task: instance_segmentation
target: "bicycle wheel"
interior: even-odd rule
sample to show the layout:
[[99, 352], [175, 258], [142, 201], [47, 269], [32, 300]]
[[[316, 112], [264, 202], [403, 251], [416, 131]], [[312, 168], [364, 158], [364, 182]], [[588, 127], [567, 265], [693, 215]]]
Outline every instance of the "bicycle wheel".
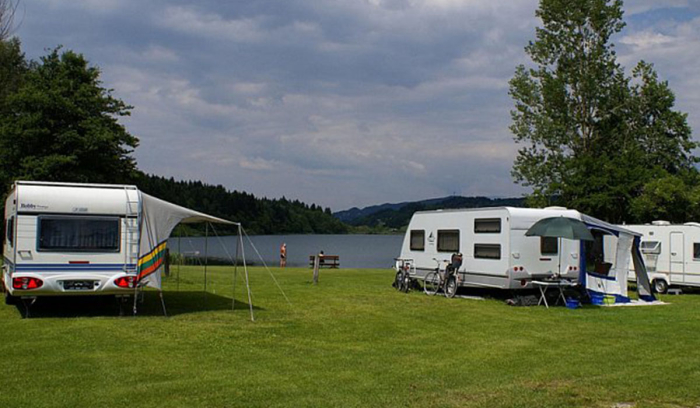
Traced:
[[431, 272], [426, 275], [424, 282], [424, 291], [426, 294], [431, 296], [436, 294], [440, 288], [440, 276], [435, 272]]
[[406, 290], [406, 286], [405, 282], [406, 278], [406, 274], [405, 271], [401, 271], [400, 274], [400, 276], [398, 278], [398, 284], [397, 289], [401, 292], [405, 292]]
[[400, 270], [396, 272], [395, 279], [392, 285], [395, 289], [400, 291], [403, 278], [403, 271]]
[[457, 280], [455, 276], [450, 276], [452, 277], [449, 277], [445, 285], [445, 296], [449, 298], [453, 298], [456, 295], [458, 287]]

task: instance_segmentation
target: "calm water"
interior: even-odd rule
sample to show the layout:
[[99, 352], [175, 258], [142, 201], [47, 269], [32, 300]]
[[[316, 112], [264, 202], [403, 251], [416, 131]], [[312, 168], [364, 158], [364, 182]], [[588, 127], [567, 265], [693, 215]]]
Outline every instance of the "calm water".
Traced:
[[[261, 235], [249, 237], [251, 242], [243, 236], [246, 260], [257, 264], [261, 264], [256, 248], [264, 261], [270, 266], [279, 266], [279, 250], [282, 243], [287, 243], [287, 266], [309, 266], [309, 256], [317, 253], [322, 250], [327, 255], [340, 255], [340, 268], [389, 268], [393, 266], [393, 259], [398, 257], [403, 239], [403, 235]], [[237, 249], [237, 236], [226, 236], [224, 237], [209, 237], [207, 247], [208, 257], [227, 259], [231, 256], [235, 256]], [[169, 240], [169, 247], [173, 253], [181, 252], [188, 256], [198, 255], [203, 256], [205, 252], [205, 237], [181, 238], [174, 237]]]

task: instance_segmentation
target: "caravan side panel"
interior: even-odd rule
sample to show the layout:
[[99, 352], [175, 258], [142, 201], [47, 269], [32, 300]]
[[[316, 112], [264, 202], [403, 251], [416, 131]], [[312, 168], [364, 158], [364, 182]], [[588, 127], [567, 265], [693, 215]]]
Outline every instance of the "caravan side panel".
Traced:
[[[700, 225], [693, 223], [682, 225], [629, 225], [623, 226], [629, 229], [643, 234], [641, 248], [649, 273], [649, 280], [664, 279], [669, 285], [680, 286], [700, 286]], [[630, 274], [628, 279], [633, 280], [635, 275]]]

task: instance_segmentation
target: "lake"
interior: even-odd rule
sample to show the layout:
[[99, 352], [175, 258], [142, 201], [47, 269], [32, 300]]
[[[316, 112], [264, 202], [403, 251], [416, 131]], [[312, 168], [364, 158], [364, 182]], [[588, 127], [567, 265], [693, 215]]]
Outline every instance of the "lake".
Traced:
[[[261, 264], [260, 257], [270, 266], [279, 266], [279, 251], [282, 243], [287, 243], [287, 266], [299, 267], [309, 265], [309, 256], [322, 251], [327, 255], [339, 255], [341, 268], [391, 268], [394, 264], [394, 258], [398, 257], [403, 240], [403, 235], [353, 235], [264, 235], [250, 236], [250, 243], [244, 235], [244, 243], [245, 257], [247, 261], [257, 265]], [[213, 237], [209, 236], [206, 250], [210, 258], [229, 259], [235, 255], [237, 250], [237, 236]], [[187, 256], [204, 256], [205, 250], [205, 237], [171, 237], [167, 243], [172, 253], [182, 252]]]

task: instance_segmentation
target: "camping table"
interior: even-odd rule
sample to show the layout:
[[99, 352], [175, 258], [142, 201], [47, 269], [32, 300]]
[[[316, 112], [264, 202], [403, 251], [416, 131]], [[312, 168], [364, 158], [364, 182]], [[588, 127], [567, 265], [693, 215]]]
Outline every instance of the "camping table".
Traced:
[[543, 303], [548, 309], [549, 307], [546, 297], [546, 293], [549, 288], [554, 288], [558, 289], [557, 304], [560, 298], [566, 304], [566, 300], [564, 294], [564, 288], [568, 287], [572, 287], [577, 284], [568, 280], [533, 280], [532, 284], [538, 286], [540, 293], [540, 298], [538, 304], [539, 305]]

